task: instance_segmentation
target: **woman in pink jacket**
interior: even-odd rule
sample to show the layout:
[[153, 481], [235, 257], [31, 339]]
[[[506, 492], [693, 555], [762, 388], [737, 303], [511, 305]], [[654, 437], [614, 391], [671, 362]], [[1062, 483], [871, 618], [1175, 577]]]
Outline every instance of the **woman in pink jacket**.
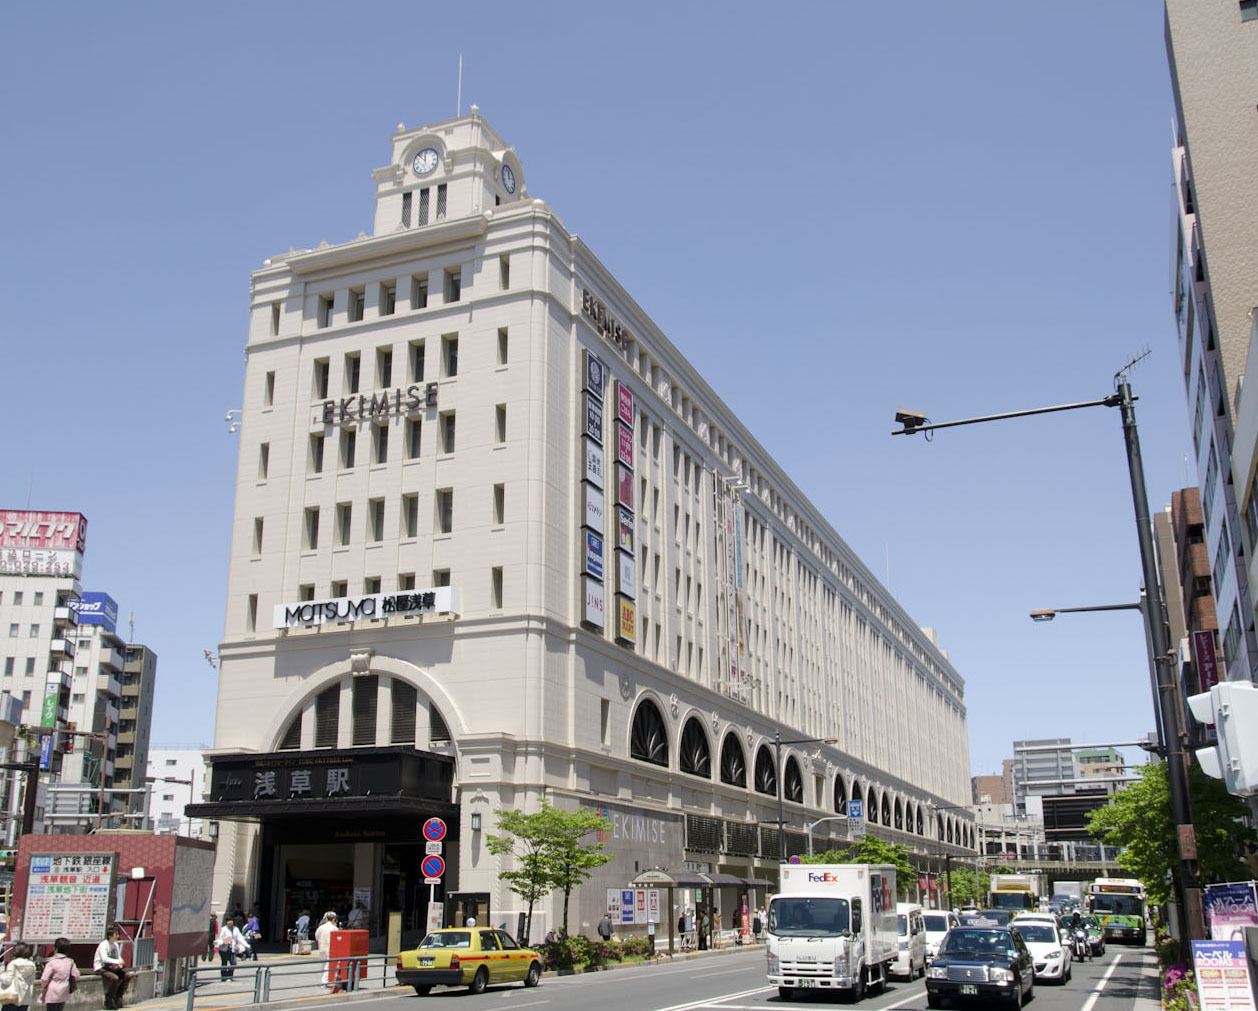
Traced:
[[48, 1011], [63, 1011], [64, 1006], [72, 990], [72, 980], [75, 988], [80, 974], [74, 961], [69, 955], [70, 942], [63, 936], [54, 941], [55, 954], [47, 960], [41, 978], [43, 989], [42, 1001], [47, 1005]]

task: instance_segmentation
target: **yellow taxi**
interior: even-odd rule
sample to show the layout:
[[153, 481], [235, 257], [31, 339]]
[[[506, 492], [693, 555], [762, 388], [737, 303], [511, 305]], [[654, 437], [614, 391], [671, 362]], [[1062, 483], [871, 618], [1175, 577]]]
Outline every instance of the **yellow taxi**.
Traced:
[[538, 986], [542, 970], [541, 958], [536, 951], [521, 946], [504, 930], [483, 927], [442, 928], [427, 934], [418, 948], [399, 953], [395, 973], [398, 984], [413, 987], [419, 995], [427, 995], [433, 986], [468, 986], [470, 993], [480, 993], [490, 984], [521, 982], [527, 987]]

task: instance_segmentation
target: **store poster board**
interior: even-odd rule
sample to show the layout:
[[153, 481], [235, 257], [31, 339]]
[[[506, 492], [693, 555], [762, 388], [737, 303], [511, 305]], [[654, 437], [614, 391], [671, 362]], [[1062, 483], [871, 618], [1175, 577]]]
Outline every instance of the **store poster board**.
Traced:
[[65, 853], [36, 853], [31, 855], [25, 905], [23, 909], [22, 937], [25, 942], [47, 943], [64, 936], [73, 942], [96, 942], [105, 937], [105, 929], [113, 920], [112, 913], [117, 855], [113, 853]]

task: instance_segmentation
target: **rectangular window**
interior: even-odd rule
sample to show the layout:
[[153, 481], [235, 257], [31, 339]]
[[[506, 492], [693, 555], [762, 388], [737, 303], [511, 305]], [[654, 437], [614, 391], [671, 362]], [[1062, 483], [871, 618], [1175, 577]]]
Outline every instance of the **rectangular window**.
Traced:
[[334, 296], [330, 294], [319, 296], [318, 305], [318, 309], [317, 324], [319, 328], [326, 328], [332, 325], [334, 302]]
[[308, 550], [316, 550], [319, 545], [319, 507], [306, 507], [304, 514], [304, 547]]
[[391, 346], [377, 348], [376, 358], [377, 389], [383, 389], [392, 386], [392, 370], [393, 352]]
[[342, 598], [348, 596], [348, 581], [344, 580], [334, 580], [331, 584], [330, 596], [333, 598]]
[[416, 735], [417, 690], [415, 686], [394, 677], [391, 681], [391, 715], [390, 742], [396, 744], [414, 744]]
[[369, 512], [370, 540], [374, 543], [380, 543], [384, 538], [385, 502], [383, 498], [369, 500]]
[[343, 546], [350, 544], [352, 535], [352, 502], [337, 503], [336, 512], [337, 544]]
[[410, 383], [423, 383], [425, 363], [425, 348], [424, 341], [412, 341], [409, 345]]
[[330, 365], [329, 359], [324, 358], [313, 361], [313, 394], [315, 399], [325, 400], [328, 396], [329, 385]]
[[1233, 661], [1237, 656], [1241, 643], [1242, 632], [1239, 614], [1238, 605], [1234, 602], [1230, 618], [1227, 625], [1223, 645], [1225, 660], [1225, 666], [1230, 668]]
[[506, 440], [507, 409], [505, 404], [497, 404], [495, 410], [495, 441], [499, 444], [504, 444]]
[[607, 699], [600, 699], [600, 739], [603, 746], [610, 746], [610, 701]]
[[363, 590], [364, 594], [377, 594], [381, 592], [381, 577], [368, 577], [364, 579]]
[[14, 594], [13, 603], [16, 605], [23, 605], [24, 595], [23, 591], [15, 591]]
[[315, 715], [315, 748], [335, 748], [337, 743], [339, 720], [340, 688], [335, 685], [320, 693], [316, 698]]
[[507, 290], [510, 286], [510, 262], [508, 256], [504, 255], [499, 258], [499, 276], [500, 290]]
[[447, 184], [439, 184], [437, 190], [436, 219], [439, 221], [445, 218], [447, 210]]
[[350, 322], [359, 322], [363, 320], [365, 311], [365, 291], [361, 289], [351, 289], [349, 294], [348, 313]]
[[460, 301], [461, 297], [461, 271], [457, 268], [445, 270], [444, 275], [445, 303], [452, 303]]
[[5, 660], [5, 668], [4, 672], [6, 676], [10, 676], [13, 674], [15, 665], [15, 657], [7, 657]]
[[438, 532], [443, 534], [452, 532], [452, 512], [453, 494], [452, 489], [441, 489], [436, 492], [436, 522]]
[[281, 318], [281, 304], [278, 302], [271, 304], [271, 328], [270, 330], [271, 336], [277, 336], [279, 333]]
[[253, 555], [260, 555], [262, 551], [263, 541], [264, 521], [264, 517], [255, 517], [253, 529]]
[[304, 602], [313, 601], [315, 597], [315, 588], [314, 584], [303, 584], [299, 586], [299, 600]]
[[456, 377], [458, 370], [458, 335], [447, 335], [442, 338], [442, 358], [443, 376], [447, 378]]
[[1239, 7], [1242, 22], [1258, 20], [1258, 0], [1240, 0]]
[[9, 629], [9, 637], [17, 637], [19, 634], [19, 623], [14, 622], [10, 624]]
[[389, 426], [385, 425], [373, 426], [373, 443], [374, 463], [383, 464], [387, 462], [388, 456]]
[[505, 484], [495, 484], [493, 487], [493, 523], [496, 525], [502, 525], [505, 521]]
[[445, 454], [453, 453], [455, 449], [455, 412], [451, 411], [440, 414], [441, 451]]
[[357, 746], [375, 745], [376, 735], [377, 710], [379, 675], [370, 674], [356, 677], [352, 680], [351, 708], [352, 720], [352, 745]]
[[361, 357], [359, 353], [355, 352], [344, 355], [344, 392], [354, 394], [359, 393], [361, 366]]
[[407, 459], [419, 459], [421, 449], [421, 419], [416, 418], [406, 420], [406, 453]]
[[508, 329], [505, 327], [498, 329], [497, 352], [497, 364], [504, 365], [508, 363]]
[[340, 469], [351, 469], [355, 466], [356, 452], [356, 432], [351, 429], [343, 429], [340, 438]]
[[419, 498], [418, 494], [404, 494], [402, 500], [401, 519], [402, 517], [401, 534], [402, 538], [416, 538], [418, 531], [418, 510]]
[[433, 570], [433, 580], [432, 584], [434, 587], [449, 586], [451, 583], [451, 574], [449, 569], [441, 569], [439, 570]]
[[323, 467], [325, 436], [321, 434], [312, 434], [309, 439], [309, 473], [314, 474], [322, 473]]
[[398, 590], [414, 590], [416, 585], [416, 578], [414, 573], [402, 573], [398, 575]]
[[387, 285], [383, 284], [380, 286], [379, 299], [379, 315], [384, 316], [394, 315], [396, 309], [396, 285]]
[[490, 588], [491, 606], [494, 609], [502, 609], [503, 605], [503, 567], [493, 567], [491, 570], [491, 584]]
[[402, 205], [402, 214], [401, 219], [403, 227], [410, 227], [412, 215], [412, 192], [407, 192], [403, 194]]
[[252, 632], [256, 630], [258, 602], [258, 595], [256, 594], [249, 594], [247, 598], [246, 619], [246, 631]]
[[430, 188], [424, 187], [420, 192], [418, 218], [418, 224], [422, 226], [427, 224], [429, 220], [430, 200]]
[[265, 376], [264, 387], [264, 406], [272, 406], [274, 401], [275, 381], [275, 371], [268, 371]]
[[34, 674], [35, 670], [35, 657], [26, 658], [25, 665], [25, 674], [29, 676]]
[[415, 310], [426, 308], [428, 305], [428, 280], [427, 275], [417, 275], [412, 277], [412, 289], [411, 308]]
[[266, 480], [268, 476], [269, 464], [269, 443], [261, 443], [259, 447], [259, 452], [258, 475], [259, 480]]
[[1220, 536], [1213, 567], [1213, 573], [1214, 585], [1216, 593], [1222, 585], [1230, 559], [1230, 553], [1231, 547], [1227, 521], [1223, 520], [1220, 526]]

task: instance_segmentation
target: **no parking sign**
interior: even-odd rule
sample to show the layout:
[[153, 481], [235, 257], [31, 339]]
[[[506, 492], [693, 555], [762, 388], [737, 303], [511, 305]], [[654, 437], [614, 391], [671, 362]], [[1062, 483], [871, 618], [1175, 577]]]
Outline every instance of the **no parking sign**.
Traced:
[[425, 883], [432, 884], [440, 883], [441, 877], [445, 869], [445, 860], [439, 855], [431, 854], [424, 857], [421, 867], [425, 877]]

